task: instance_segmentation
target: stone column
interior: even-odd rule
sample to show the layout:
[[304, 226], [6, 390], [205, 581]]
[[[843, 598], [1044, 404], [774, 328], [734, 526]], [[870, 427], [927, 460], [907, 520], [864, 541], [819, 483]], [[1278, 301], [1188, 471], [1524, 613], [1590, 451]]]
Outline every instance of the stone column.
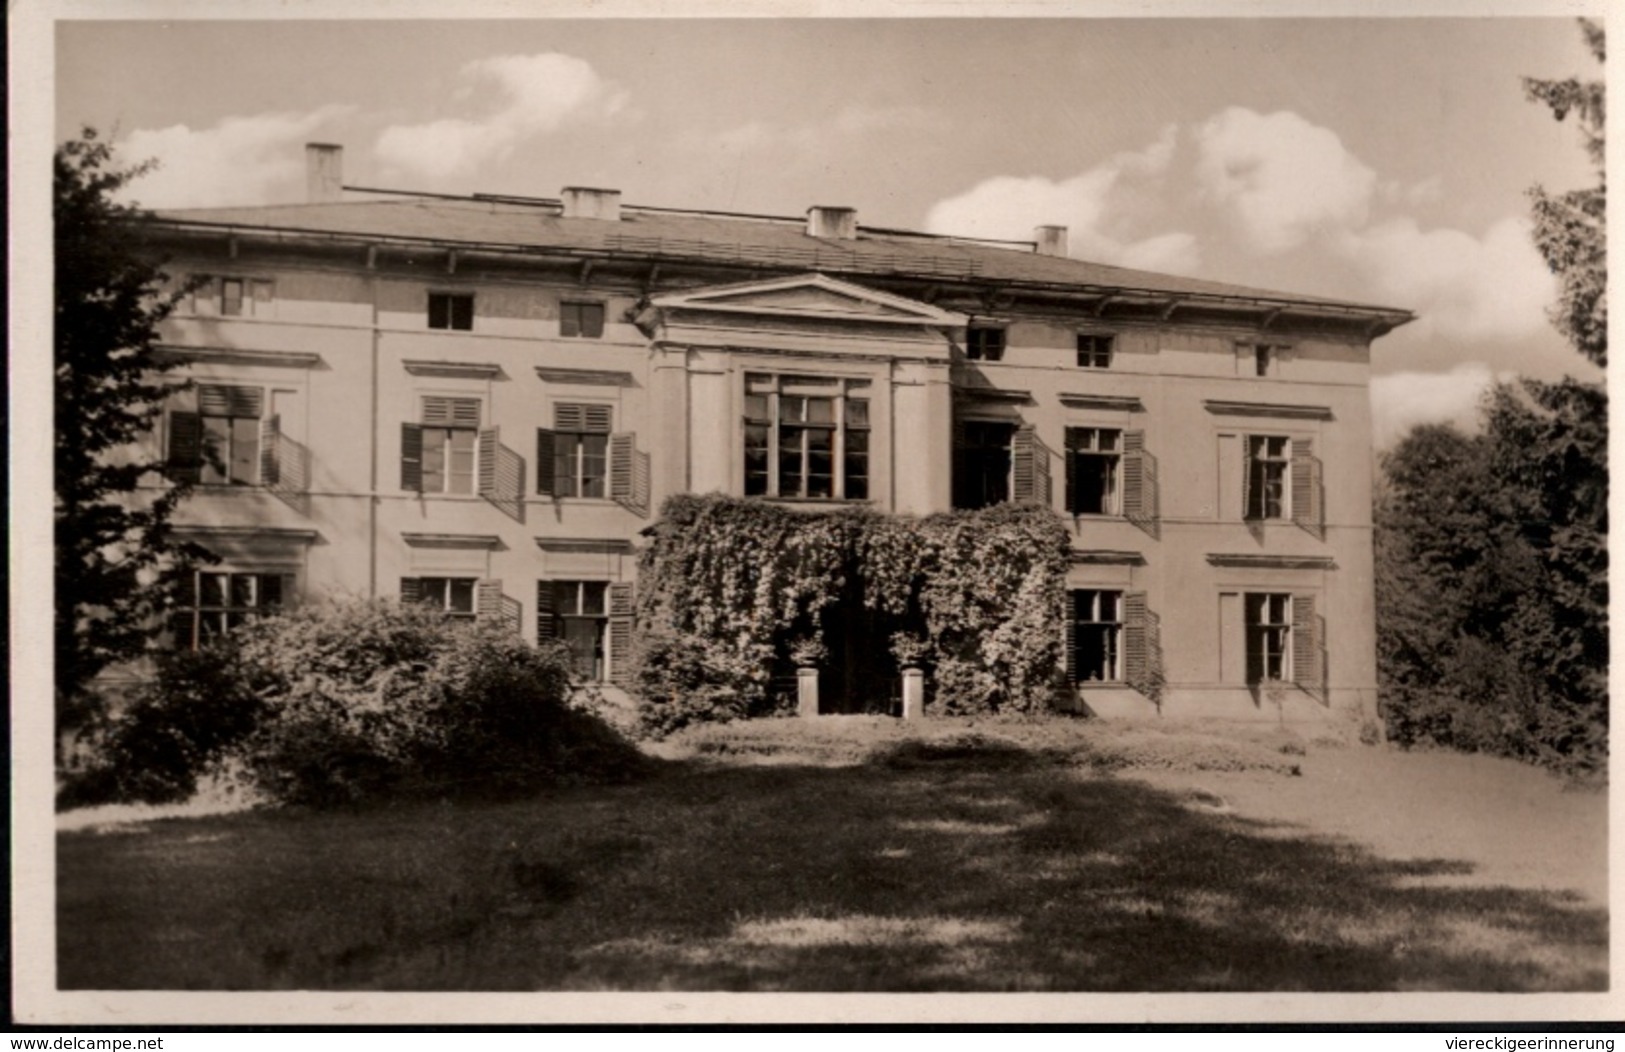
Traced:
[[798, 690], [798, 717], [813, 717], [819, 715], [818, 686], [819, 671], [813, 667], [802, 667], [797, 670]]
[[924, 689], [923, 673], [920, 669], [911, 667], [902, 671], [903, 686], [902, 690], [903, 706], [902, 717], [905, 721], [923, 718]]

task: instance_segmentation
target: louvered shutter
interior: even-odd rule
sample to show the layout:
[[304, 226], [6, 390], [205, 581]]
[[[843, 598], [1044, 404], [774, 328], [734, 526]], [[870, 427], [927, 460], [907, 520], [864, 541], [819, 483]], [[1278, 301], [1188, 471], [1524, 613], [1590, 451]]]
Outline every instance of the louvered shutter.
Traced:
[[630, 681], [633, 626], [634, 586], [630, 583], [611, 583], [608, 588], [610, 663], [610, 681], [618, 686], [627, 687]]
[[421, 424], [430, 427], [449, 427], [475, 429], [479, 427], [481, 415], [479, 399], [441, 396], [423, 396]]
[[1013, 481], [1012, 498], [1015, 503], [1030, 503], [1040, 501], [1042, 493], [1038, 473], [1039, 450], [1037, 444], [1035, 431], [1032, 425], [1024, 424], [1017, 428], [1012, 438]]
[[1128, 592], [1123, 594], [1123, 648], [1122, 655], [1124, 680], [1129, 686], [1143, 694], [1150, 695], [1151, 673], [1151, 659], [1148, 626], [1148, 608], [1145, 592]]
[[278, 487], [281, 481], [280, 416], [272, 415], [262, 420], [260, 438], [260, 485], [272, 488]]
[[536, 612], [538, 641], [557, 637], [557, 626], [555, 620], [556, 605], [555, 596], [555, 583], [550, 580], [538, 580], [537, 585]]
[[169, 417], [169, 435], [168, 464], [169, 474], [178, 482], [199, 483], [201, 479], [203, 435], [201, 414], [190, 412], [172, 412]]
[[1312, 439], [1295, 437], [1291, 441], [1291, 504], [1294, 523], [1317, 537], [1323, 536], [1324, 528], [1321, 463], [1313, 454]]
[[597, 433], [609, 433], [612, 428], [612, 406], [597, 404], [590, 404], [582, 407], [584, 420], [582, 430]]
[[422, 492], [423, 488], [422, 467], [423, 453], [423, 429], [421, 425], [413, 423], [403, 423], [401, 434], [401, 489], [413, 492]]
[[422, 591], [420, 579], [415, 577], [403, 577], [400, 581], [400, 599], [403, 604], [413, 604], [422, 602]]
[[1123, 431], [1123, 515], [1141, 529], [1156, 536], [1158, 516], [1158, 488], [1156, 459], [1145, 447], [1144, 430]]
[[476, 619], [482, 621], [494, 621], [502, 619], [503, 611], [502, 581], [495, 579], [483, 579], [476, 583]]
[[1066, 681], [1069, 688], [1076, 684], [1078, 677], [1078, 664], [1076, 621], [1079, 597], [1078, 593], [1068, 591], [1062, 608], [1063, 618], [1063, 658]]
[[646, 517], [648, 513], [648, 455], [635, 448], [635, 434], [625, 432], [612, 434], [609, 439], [609, 485], [611, 499], [637, 514]]
[[1066, 511], [1071, 514], [1078, 514], [1079, 500], [1077, 470], [1077, 449], [1080, 443], [1079, 433], [1082, 429], [1067, 426], [1064, 430], [1064, 450], [1065, 492], [1064, 496]]
[[585, 430], [584, 421], [584, 406], [580, 404], [568, 403], [559, 403], [554, 406], [554, 427], [556, 431], [571, 432], [580, 432]]
[[1304, 691], [1319, 700], [1324, 701], [1326, 697], [1326, 670], [1323, 622], [1316, 614], [1314, 596], [1305, 594], [1295, 594], [1292, 598], [1292, 653], [1294, 682]]
[[537, 494], [549, 496], [553, 495], [556, 487], [555, 476], [555, 432], [549, 429], [537, 428]]
[[198, 386], [198, 408], [201, 415], [257, 419], [261, 416], [263, 407], [263, 392], [261, 388], [248, 386], [203, 384]]
[[477, 494], [489, 501], [498, 499], [497, 484], [497, 458], [500, 445], [500, 429], [495, 427], [479, 431], [478, 438], [477, 461]]

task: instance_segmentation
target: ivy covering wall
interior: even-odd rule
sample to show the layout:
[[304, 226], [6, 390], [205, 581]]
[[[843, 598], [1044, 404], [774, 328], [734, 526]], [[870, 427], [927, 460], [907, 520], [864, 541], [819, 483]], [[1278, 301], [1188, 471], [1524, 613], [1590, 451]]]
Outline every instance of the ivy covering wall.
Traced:
[[1061, 620], [1069, 543], [1063, 524], [1046, 508], [1016, 505], [938, 514], [921, 519], [885, 516], [863, 508], [804, 513], [774, 503], [717, 496], [678, 495], [667, 501], [641, 558], [636, 619], [640, 643], [633, 680], [646, 728], [662, 734], [692, 722], [768, 715], [784, 704], [772, 689], [775, 675], [798, 665], [820, 666], [829, 659], [828, 626], [846, 604], [860, 604], [869, 624], [883, 627], [872, 634], [872, 647], [888, 648], [898, 666], [920, 666], [927, 676], [927, 710], [947, 714], [1039, 711], [1048, 707], [1063, 681]]

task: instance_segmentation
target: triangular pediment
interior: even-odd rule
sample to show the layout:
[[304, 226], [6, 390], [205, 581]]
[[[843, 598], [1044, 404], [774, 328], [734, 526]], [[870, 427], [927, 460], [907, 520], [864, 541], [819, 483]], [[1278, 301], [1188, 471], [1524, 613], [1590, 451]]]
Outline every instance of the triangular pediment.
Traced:
[[814, 273], [764, 281], [713, 286], [653, 297], [651, 306], [669, 312], [700, 311], [831, 321], [938, 326], [964, 325], [964, 316], [915, 301]]

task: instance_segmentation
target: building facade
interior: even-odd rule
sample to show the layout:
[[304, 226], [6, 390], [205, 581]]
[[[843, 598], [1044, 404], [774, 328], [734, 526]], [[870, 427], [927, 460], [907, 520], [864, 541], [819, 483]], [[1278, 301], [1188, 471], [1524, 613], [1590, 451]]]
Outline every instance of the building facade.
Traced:
[[[176, 517], [177, 528], [221, 557], [199, 576], [170, 628], [176, 645], [193, 645], [271, 607], [316, 595], [393, 596], [440, 605], [450, 616], [504, 618], [528, 637], [564, 638], [582, 677], [622, 685], [631, 647], [639, 536], [669, 494], [715, 492], [821, 510], [856, 503], [909, 516], [1011, 500], [1047, 504], [1072, 533], [1068, 609], [1057, 613], [1079, 708], [1107, 715], [1315, 716], [1376, 710], [1368, 381], [1370, 341], [1411, 318], [1406, 312], [1094, 265], [1066, 257], [1065, 228], [1039, 227], [1032, 243], [981, 242], [860, 226], [853, 209], [814, 207], [802, 218], [727, 215], [625, 205], [616, 191], [569, 187], [556, 199], [390, 193], [343, 187], [339, 147], [309, 146], [307, 204], [160, 212], [153, 222], [177, 277], [200, 285], [164, 327], [164, 348], [196, 383], [174, 398], [153, 441], [174, 470], [199, 483]], [[1153, 663], [1162, 689], [1143, 686]]]

